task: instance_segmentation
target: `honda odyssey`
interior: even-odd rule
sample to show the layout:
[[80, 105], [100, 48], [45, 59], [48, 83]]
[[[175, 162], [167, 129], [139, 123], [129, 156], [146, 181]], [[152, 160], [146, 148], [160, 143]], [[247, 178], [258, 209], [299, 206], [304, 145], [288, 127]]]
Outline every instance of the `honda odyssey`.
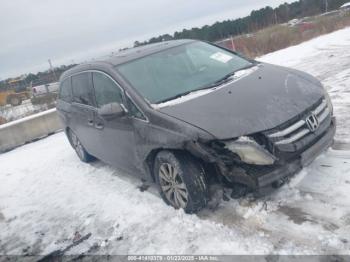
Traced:
[[104, 59], [79, 65], [65, 72], [60, 79], [60, 88], [57, 108], [69, 141], [82, 161], [89, 162], [96, 158], [116, 167], [156, 183], [162, 197], [166, 203], [189, 213], [196, 212], [206, 206], [209, 199], [208, 186], [212, 183], [222, 183], [233, 188], [233, 197], [239, 197], [248, 192], [258, 193], [280, 185], [292, 175], [298, 172], [332, 144], [335, 131], [335, 119], [330, 98], [320, 82], [312, 76], [296, 70], [250, 60], [236, 53], [213, 44], [192, 40], [179, 40], [154, 44], [126, 50]]

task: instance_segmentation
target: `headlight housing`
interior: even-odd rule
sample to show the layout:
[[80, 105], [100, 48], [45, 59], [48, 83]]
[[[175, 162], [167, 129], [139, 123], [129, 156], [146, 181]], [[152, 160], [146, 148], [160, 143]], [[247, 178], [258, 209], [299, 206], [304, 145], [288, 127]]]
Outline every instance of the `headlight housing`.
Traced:
[[276, 160], [276, 158], [261, 146], [252, 139], [246, 136], [242, 136], [236, 140], [232, 140], [224, 142], [226, 148], [232, 152], [237, 154], [243, 162], [250, 164], [259, 165], [272, 165]]
[[331, 101], [331, 99], [327, 91], [324, 89], [324, 96], [327, 103], [328, 109], [330, 110], [331, 114], [332, 116], [333, 114], [333, 105]]

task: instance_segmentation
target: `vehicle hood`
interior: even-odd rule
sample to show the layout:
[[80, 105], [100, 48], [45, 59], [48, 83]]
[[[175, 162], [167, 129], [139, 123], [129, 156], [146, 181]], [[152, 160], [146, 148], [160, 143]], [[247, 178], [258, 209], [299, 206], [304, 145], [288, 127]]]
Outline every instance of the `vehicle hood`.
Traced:
[[202, 95], [194, 96], [189, 100], [181, 99], [176, 103], [170, 104], [166, 106], [157, 108], [159, 111], [193, 125], [206, 131], [214, 136], [218, 139], [228, 139], [255, 133], [273, 128], [285, 122], [301, 113], [321, 99], [324, 95], [323, 87], [319, 81], [307, 74], [296, 70], [281, 67], [268, 64], [260, 64], [256, 70], [253, 70], [248, 74], [219, 87], [215, 90], [210, 91], [206, 90]]

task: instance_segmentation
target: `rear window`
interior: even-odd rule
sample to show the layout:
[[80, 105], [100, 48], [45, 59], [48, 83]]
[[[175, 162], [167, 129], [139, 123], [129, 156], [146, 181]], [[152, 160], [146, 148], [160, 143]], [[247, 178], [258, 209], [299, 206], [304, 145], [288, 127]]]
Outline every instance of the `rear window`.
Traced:
[[67, 102], [71, 102], [72, 100], [71, 82], [71, 79], [69, 78], [65, 80], [61, 83], [59, 94], [59, 98], [64, 101]]
[[72, 79], [73, 99], [73, 101], [81, 104], [93, 106], [94, 97], [92, 85], [92, 78], [91, 73], [82, 73], [71, 77], [73, 78]]

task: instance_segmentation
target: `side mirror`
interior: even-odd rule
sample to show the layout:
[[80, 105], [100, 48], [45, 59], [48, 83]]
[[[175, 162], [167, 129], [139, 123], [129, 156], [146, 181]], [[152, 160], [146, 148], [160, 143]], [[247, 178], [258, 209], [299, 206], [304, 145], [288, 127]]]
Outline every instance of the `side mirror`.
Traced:
[[126, 113], [123, 107], [118, 103], [111, 103], [104, 105], [98, 109], [98, 114], [103, 117], [120, 117], [122, 116]]

